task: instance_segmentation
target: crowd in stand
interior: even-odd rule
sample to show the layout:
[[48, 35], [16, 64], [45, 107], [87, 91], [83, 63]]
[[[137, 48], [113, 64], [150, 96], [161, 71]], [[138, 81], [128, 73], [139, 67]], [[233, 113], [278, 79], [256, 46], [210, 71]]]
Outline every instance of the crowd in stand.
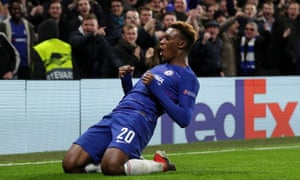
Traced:
[[189, 59], [189, 64], [198, 77], [262, 76], [291, 75], [300, 75], [300, 7], [299, 0], [160, 0], [1, 0], [0, 8], [0, 79], [72, 79], [95, 78], [118, 78], [118, 67], [125, 65], [135, 66], [134, 77], [139, 77], [148, 69], [162, 62], [159, 55], [159, 41], [164, 36], [164, 32], [174, 21], [184, 21], [190, 23], [198, 34], [198, 38], [190, 52]]

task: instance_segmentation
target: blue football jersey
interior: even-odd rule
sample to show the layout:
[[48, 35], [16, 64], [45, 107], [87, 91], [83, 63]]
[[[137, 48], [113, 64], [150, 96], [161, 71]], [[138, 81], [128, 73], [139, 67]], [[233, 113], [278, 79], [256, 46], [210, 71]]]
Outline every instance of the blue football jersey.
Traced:
[[[154, 75], [155, 79], [152, 86], [149, 87], [143, 84], [142, 80], [139, 80], [136, 84], [120, 102], [118, 106], [114, 110], [115, 112], [122, 111], [128, 111], [129, 109], [133, 109], [141, 111], [147, 116], [147, 118], [156, 123], [157, 118], [165, 112], [167, 112], [169, 115], [173, 113], [166, 111], [167, 108], [163, 106], [166, 102], [166, 106], [171, 105], [168, 99], [172, 101], [172, 104], [187, 106], [193, 110], [195, 99], [199, 89], [199, 83], [196, 76], [189, 66], [185, 67], [168, 64], [163, 64], [157, 66], [150, 70], [153, 75]], [[164, 96], [164, 98], [160, 99], [159, 96]], [[154, 90], [151, 90], [151, 87], [154, 88]]]

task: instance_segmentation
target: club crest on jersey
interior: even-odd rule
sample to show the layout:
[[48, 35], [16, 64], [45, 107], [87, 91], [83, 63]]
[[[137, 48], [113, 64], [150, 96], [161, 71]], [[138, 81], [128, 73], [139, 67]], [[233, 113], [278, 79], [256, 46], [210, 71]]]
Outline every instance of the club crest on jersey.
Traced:
[[171, 70], [168, 70], [164, 72], [164, 75], [169, 76], [171, 76], [175, 73]]

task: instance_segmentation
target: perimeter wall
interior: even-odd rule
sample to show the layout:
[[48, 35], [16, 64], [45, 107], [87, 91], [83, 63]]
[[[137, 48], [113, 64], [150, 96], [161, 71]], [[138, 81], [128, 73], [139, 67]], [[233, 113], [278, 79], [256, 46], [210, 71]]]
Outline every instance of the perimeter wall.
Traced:
[[[199, 78], [200, 86], [200, 91], [198, 95], [192, 123], [186, 128], [182, 129], [171, 121], [166, 114], [161, 117], [152, 139], [149, 145], [187, 143], [201, 141], [217, 141], [229, 139], [245, 139], [296, 136], [300, 136], [300, 77], [273, 77], [243, 78]], [[9, 154], [63, 150], [67, 150], [73, 141], [91, 125], [100, 120], [102, 116], [110, 112], [113, 107], [119, 102], [123, 95], [119, 79], [101, 79], [99, 80], [61, 81], [23, 81], [19, 80], [7, 81], [0, 81], [0, 154]]]

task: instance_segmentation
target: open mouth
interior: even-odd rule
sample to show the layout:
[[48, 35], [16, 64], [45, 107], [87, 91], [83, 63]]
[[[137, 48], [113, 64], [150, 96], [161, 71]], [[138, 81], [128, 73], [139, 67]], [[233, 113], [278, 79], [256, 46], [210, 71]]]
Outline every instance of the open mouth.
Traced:
[[159, 55], [162, 56], [163, 56], [164, 51], [161, 47], [159, 50]]

